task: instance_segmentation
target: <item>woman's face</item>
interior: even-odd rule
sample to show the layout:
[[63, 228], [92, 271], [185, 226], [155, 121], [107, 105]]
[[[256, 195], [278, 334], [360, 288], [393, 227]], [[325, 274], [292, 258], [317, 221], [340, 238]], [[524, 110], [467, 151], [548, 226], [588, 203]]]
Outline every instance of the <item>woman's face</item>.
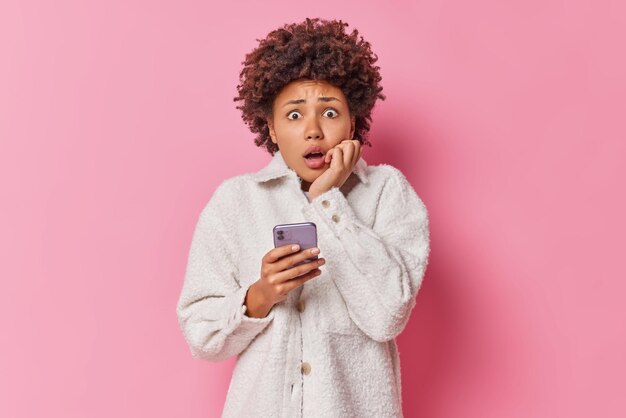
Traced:
[[[268, 126], [272, 142], [277, 145], [287, 165], [298, 174], [302, 181], [303, 190], [308, 190], [308, 186], [331, 165], [323, 162], [326, 152], [343, 141], [353, 139], [355, 122], [354, 118], [350, 113], [348, 102], [341, 89], [322, 80], [301, 79], [293, 81], [285, 86], [275, 99], [272, 107], [274, 115], [268, 119]], [[318, 146], [320, 151], [323, 155], [321, 159], [311, 158], [305, 158], [311, 146]]]

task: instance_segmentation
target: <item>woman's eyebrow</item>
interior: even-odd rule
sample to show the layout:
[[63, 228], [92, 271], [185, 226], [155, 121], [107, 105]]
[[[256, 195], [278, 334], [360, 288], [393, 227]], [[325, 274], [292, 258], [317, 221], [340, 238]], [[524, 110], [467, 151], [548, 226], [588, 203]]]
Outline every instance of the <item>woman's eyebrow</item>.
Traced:
[[[341, 102], [340, 100], [334, 97], [329, 97], [321, 96], [323, 97], [318, 97], [318, 101], [324, 102], [337, 101]], [[307, 101], [304, 99], [293, 99], [295, 100], [290, 100], [285, 103], [282, 107], [284, 107], [290, 104], [295, 104], [304, 103]]]

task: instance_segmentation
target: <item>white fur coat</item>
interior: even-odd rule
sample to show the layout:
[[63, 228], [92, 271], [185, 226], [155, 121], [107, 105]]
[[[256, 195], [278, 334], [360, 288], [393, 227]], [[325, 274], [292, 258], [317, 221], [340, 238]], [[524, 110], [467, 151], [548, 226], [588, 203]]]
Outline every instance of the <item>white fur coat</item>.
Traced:
[[[201, 212], [192, 240], [184, 282], [176, 309], [181, 330], [193, 356], [208, 361], [218, 361], [237, 356], [222, 416], [227, 418], [264, 417], [270, 418], [317, 417], [402, 417], [400, 362], [395, 337], [405, 328], [426, 270], [430, 250], [428, 213], [425, 206], [400, 170], [385, 164], [370, 166], [361, 158], [342, 188], [333, 188], [310, 202], [301, 189], [299, 176], [286, 165], [279, 150], [267, 166], [257, 172], [238, 175], [222, 182]], [[323, 273], [290, 293], [287, 299], [275, 305], [265, 318], [248, 317], [243, 302], [249, 286], [259, 279], [262, 258], [273, 246], [272, 228], [277, 224], [311, 221], [317, 225], [319, 254], [327, 263], [319, 268]]]

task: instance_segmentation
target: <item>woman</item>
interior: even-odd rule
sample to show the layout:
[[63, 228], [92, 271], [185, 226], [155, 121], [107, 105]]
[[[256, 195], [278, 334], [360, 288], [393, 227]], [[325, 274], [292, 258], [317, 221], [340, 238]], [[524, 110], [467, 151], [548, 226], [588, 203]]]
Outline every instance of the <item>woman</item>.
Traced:
[[[426, 269], [430, 250], [428, 217], [425, 205], [400, 171], [389, 165], [368, 166], [361, 156], [376, 98], [383, 98], [376, 57], [355, 29], [350, 35], [344, 33], [345, 22], [309, 19], [299, 24], [287, 25], [268, 34], [246, 58], [238, 89], [244, 121], [257, 136], [255, 142], [273, 155], [272, 161], [258, 172], [239, 175], [222, 181], [201, 213], [192, 240], [185, 280], [176, 310], [181, 329], [194, 357], [215, 362], [238, 356], [227, 396], [222, 417], [402, 417], [399, 357], [395, 339], [407, 323]], [[272, 229], [277, 223], [315, 222], [318, 234], [318, 252], [273, 246]], [[319, 260], [290, 267], [319, 253]]]

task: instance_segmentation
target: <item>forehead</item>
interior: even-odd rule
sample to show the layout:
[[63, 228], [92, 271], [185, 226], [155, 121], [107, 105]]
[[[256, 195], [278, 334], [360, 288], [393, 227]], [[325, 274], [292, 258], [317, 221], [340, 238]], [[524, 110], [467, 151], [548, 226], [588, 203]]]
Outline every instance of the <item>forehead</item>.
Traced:
[[304, 79], [292, 81], [283, 88], [277, 97], [277, 100], [306, 99], [310, 97], [329, 96], [334, 96], [341, 100], [345, 99], [342, 90], [324, 80], [314, 80]]

